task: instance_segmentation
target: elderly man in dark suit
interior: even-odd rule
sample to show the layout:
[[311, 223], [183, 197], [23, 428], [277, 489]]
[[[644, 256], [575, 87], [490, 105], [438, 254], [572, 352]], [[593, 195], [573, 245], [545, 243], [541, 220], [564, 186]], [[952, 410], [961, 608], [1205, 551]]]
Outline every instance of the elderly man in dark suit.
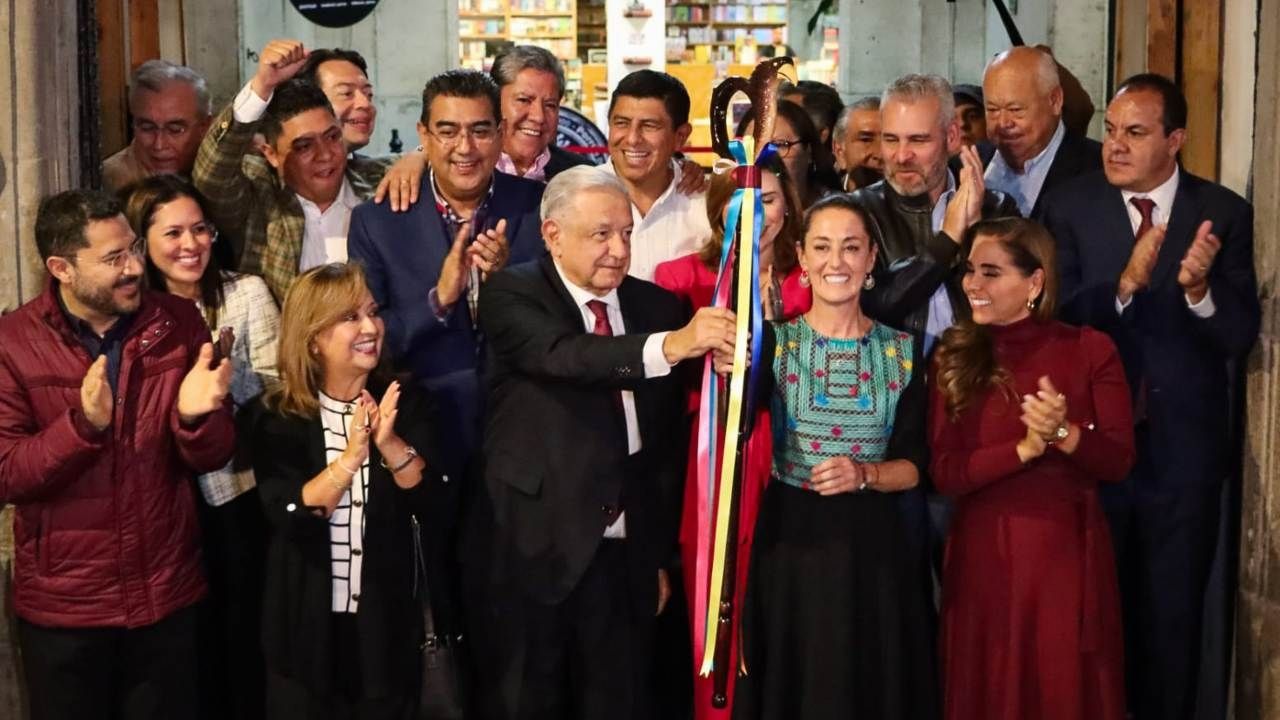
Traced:
[[703, 308], [688, 324], [678, 298], [650, 283], [629, 276], [631, 209], [623, 184], [610, 174], [584, 167], [568, 169], [549, 182], [542, 205], [542, 233], [550, 256], [501, 271], [484, 283], [480, 299], [480, 321], [489, 343], [488, 387], [490, 396], [484, 440], [482, 496], [470, 520], [465, 562], [473, 638], [477, 641], [488, 716], [504, 718], [647, 718], [654, 619], [670, 595], [664, 565], [675, 549], [681, 480], [686, 458], [682, 384], [672, 366], [712, 350], [732, 352], [732, 314], [723, 309]]
[[1216, 539], [1221, 487], [1230, 463], [1228, 362], [1243, 358], [1257, 337], [1260, 315], [1252, 252], [1252, 208], [1232, 191], [1190, 174], [1178, 166], [1178, 153], [1184, 141], [1187, 106], [1179, 88], [1166, 78], [1147, 74], [1126, 79], [1107, 108], [1103, 172], [1082, 176], [1054, 191], [1045, 201], [1045, 223], [1057, 240], [1063, 314], [1066, 319], [1108, 331], [1120, 349], [1134, 397], [1138, 462], [1125, 484], [1103, 488], [1103, 500], [1111, 520], [1124, 602], [1131, 710], [1139, 720], [1191, 718], [1194, 713], [1204, 595]]
[[1038, 47], [1013, 47], [998, 55], [988, 64], [983, 80], [988, 137], [995, 143], [996, 151], [986, 166], [985, 179], [988, 187], [1004, 192], [1015, 200], [1022, 216], [1039, 218], [1043, 210], [1041, 201], [1052, 188], [1081, 174], [1101, 169], [1101, 147], [1096, 141], [1068, 130], [1063, 120], [1064, 93], [1059, 68], [1051, 54]]
[[432, 78], [425, 88], [419, 132], [431, 169], [421, 178], [420, 200], [403, 212], [394, 212], [389, 203], [367, 203], [355, 209], [348, 234], [348, 256], [364, 265], [368, 282], [386, 325], [387, 340], [394, 365], [410, 373], [415, 382], [435, 393], [457, 473], [477, 446], [482, 406], [478, 370], [482, 347], [475, 308], [483, 276], [499, 269], [510, 259], [520, 262], [542, 254], [537, 214], [544, 184], [494, 171], [503, 142], [497, 86], [483, 72], [455, 69]]

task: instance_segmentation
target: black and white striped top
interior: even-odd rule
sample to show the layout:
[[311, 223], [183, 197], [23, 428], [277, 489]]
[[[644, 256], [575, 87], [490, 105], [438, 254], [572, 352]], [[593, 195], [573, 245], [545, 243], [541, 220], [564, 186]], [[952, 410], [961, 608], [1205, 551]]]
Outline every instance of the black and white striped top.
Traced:
[[[330, 534], [332, 589], [332, 612], [357, 613], [360, 595], [366, 503], [368, 488], [368, 459], [353, 479], [351, 487], [344, 493], [329, 520]], [[354, 404], [336, 400], [320, 392], [318, 397], [326, 451], [326, 461], [331, 463], [338, 459], [346, 448], [348, 441], [347, 431], [355, 408]]]

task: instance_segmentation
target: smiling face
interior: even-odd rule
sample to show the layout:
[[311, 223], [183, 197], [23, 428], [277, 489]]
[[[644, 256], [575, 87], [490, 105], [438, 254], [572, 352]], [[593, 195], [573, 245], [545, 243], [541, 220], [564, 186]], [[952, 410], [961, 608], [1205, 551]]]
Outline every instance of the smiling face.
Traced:
[[[764, 212], [763, 223], [760, 240], [760, 257], [762, 266], [772, 263], [774, 243], [785, 223], [787, 215], [787, 202], [781, 181], [774, 172], [766, 169], [761, 174], [760, 196]], [[730, 204], [726, 203], [721, 214], [722, 227], [727, 221]], [[758, 217], [756, 223], [760, 222]]]
[[542, 222], [542, 233], [549, 251], [565, 275], [573, 284], [598, 296], [603, 296], [620, 285], [629, 271], [631, 233], [633, 225], [630, 202], [626, 196], [614, 191], [596, 188], [579, 193], [558, 217], [550, 217]]
[[881, 150], [886, 169], [885, 178], [897, 193], [904, 196], [915, 196], [927, 194], [935, 201], [947, 187], [947, 159], [959, 149], [959, 130], [952, 117], [945, 124], [941, 122], [939, 101], [934, 97], [923, 98], [911, 103], [892, 96], [883, 106]]
[[428, 116], [429, 127], [418, 124], [419, 134], [438, 185], [445, 198], [452, 201], [475, 199], [487, 192], [502, 148], [499, 138], [502, 128], [496, 116], [497, 111], [486, 97], [461, 97], [438, 95], [431, 100]]
[[132, 113], [133, 136], [132, 145], [135, 156], [149, 174], [190, 174], [197, 151], [211, 120], [201, 112], [198, 96], [194, 88], [186, 82], [175, 81], [164, 84], [158, 92], [140, 88], [133, 94]]
[[1060, 85], [1047, 90], [1043, 87], [1031, 60], [1015, 62], [1006, 62], [992, 67], [984, 78], [983, 88], [985, 101], [986, 130], [1008, 164], [1015, 168], [1022, 168], [1024, 163], [1034, 158], [1047, 147], [1057, 128], [1062, 111], [1063, 93]]
[[212, 226], [207, 222], [199, 205], [193, 198], [184, 196], [156, 207], [146, 232], [147, 257], [170, 284], [170, 290], [174, 285], [193, 286], [199, 282], [209, 263], [214, 235]]
[[1172, 175], [1177, 165], [1177, 155], [1185, 140], [1185, 129], [1176, 129], [1166, 135], [1163, 123], [1163, 100], [1157, 92], [1144, 89], [1124, 90], [1112, 100], [1106, 111], [1103, 149], [1104, 171], [1109, 183], [1124, 190], [1135, 192], [1148, 192], [1162, 184]]
[[349, 151], [354, 151], [367, 146], [374, 131], [377, 109], [373, 103], [374, 95], [373, 87], [364, 72], [352, 62], [340, 59], [323, 62], [316, 69], [316, 82], [329, 99], [342, 130], [343, 139]]
[[502, 87], [500, 93], [505, 129], [503, 150], [520, 165], [530, 164], [554, 141], [558, 124], [561, 93], [557, 77], [552, 73], [527, 67], [516, 74], [514, 81]]
[[875, 250], [861, 217], [847, 208], [832, 207], [820, 210], [811, 216], [799, 258], [801, 269], [809, 275], [815, 304], [838, 306], [857, 302], [866, 277], [875, 266]]
[[73, 314], [96, 326], [137, 310], [141, 301], [141, 275], [143, 268], [140, 243], [123, 215], [112, 218], [90, 221], [83, 232], [88, 245], [79, 249], [69, 257], [52, 256], [46, 262], [47, 269], [60, 282], [64, 300]]
[[1007, 325], [1026, 318], [1032, 313], [1028, 303], [1039, 298], [1044, 286], [1044, 271], [1038, 268], [1028, 276], [1015, 264], [1009, 252], [997, 236], [979, 234], [975, 239], [969, 254], [962, 285], [971, 306], [974, 323], [985, 325]]
[[346, 166], [346, 150], [341, 129], [331, 109], [326, 107], [306, 110], [284, 121], [281, 126], [281, 132], [274, 143], [263, 145], [264, 156], [280, 175], [284, 184], [300, 196], [325, 208], [335, 200], [341, 187]]
[[378, 313], [378, 307], [371, 294], [366, 291], [358, 304], [344, 313], [333, 323], [317, 334], [312, 343], [313, 351], [319, 358], [324, 377], [333, 378], [366, 375], [377, 367], [384, 334], [384, 322]]
[[628, 183], [639, 185], [654, 184], [668, 177], [672, 156], [684, 143], [692, 129], [687, 123], [676, 128], [661, 99], [618, 96], [615, 101], [609, 117], [609, 141], [610, 158], [617, 175]]

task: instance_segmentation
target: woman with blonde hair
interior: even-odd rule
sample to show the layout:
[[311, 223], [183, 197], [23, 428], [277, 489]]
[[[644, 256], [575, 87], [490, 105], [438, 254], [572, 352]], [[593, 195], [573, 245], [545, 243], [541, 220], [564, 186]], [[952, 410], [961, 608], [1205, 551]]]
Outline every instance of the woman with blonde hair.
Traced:
[[931, 476], [937, 489], [955, 500], [943, 570], [941, 644], [945, 717], [951, 720], [1043, 719], [1048, 720], [1119, 720], [1125, 717], [1122, 639], [1118, 589], [1109, 534], [1098, 496], [1098, 483], [1122, 481], [1135, 458], [1128, 388], [1117, 350], [1106, 334], [1053, 321], [1057, 280], [1053, 240], [1041, 225], [1018, 217], [977, 222], [966, 235], [967, 261], [963, 284], [973, 315], [945, 332], [935, 352], [930, 404]]
[[269, 718], [400, 718], [413, 711], [419, 679], [422, 616], [415, 595], [417, 527], [425, 528], [426, 574], [439, 629], [451, 627], [444, 539], [456, 510], [453, 484], [436, 470], [439, 464], [427, 398], [379, 375], [385, 328], [361, 270], [357, 265], [333, 264], [316, 267], [297, 278], [286, 297], [281, 324], [279, 360], [280, 384], [244, 412], [244, 430], [272, 536], [268, 553], [262, 642], [267, 666], [267, 706]]

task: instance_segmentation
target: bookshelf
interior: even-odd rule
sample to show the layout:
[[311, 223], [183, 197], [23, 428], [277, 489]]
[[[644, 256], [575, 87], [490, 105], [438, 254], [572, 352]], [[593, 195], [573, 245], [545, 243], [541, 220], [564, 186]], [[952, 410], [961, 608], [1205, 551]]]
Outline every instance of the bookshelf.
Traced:
[[529, 44], [544, 47], [564, 61], [575, 60], [578, 55], [578, 0], [459, 0], [459, 20], [460, 60], [463, 66], [486, 71], [503, 44]]
[[706, 2], [692, 2], [684, 0], [666, 0], [667, 60], [673, 63], [739, 62], [749, 64], [754, 63], [761, 45], [786, 46], [788, 3], [784, 0], [722, 0]]

